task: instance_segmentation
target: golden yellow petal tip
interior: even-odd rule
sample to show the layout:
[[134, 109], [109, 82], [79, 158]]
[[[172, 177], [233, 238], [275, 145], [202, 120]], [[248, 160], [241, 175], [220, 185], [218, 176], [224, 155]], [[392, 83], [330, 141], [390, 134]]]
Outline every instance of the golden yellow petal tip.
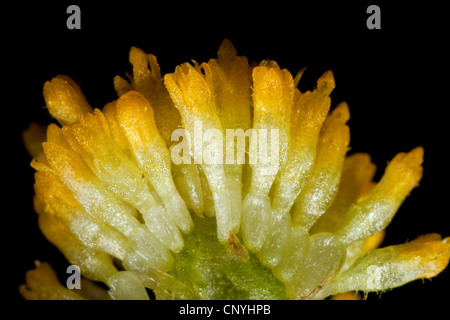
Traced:
[[62, 125], [70, 125], [79, 122], [81, 116], [92, 111], [91, 107], [87, 101], [83, 93], [77, 83], [69, 77], [63, 75], [59, 75], [44, 83], [43, 93], [47, 108], [52, 116]]
[[116, 107], [116, 117], [120, 116], [123, 121], [126, 119], [130, 120], [146, 114], [153, 118], [153, 110], [150, 105], [147, 99], [139, 92], [134, 90], [130, 90], [124, 94], [117, 100]]
[[333, 73], [331, 70], [328, 70], [318, 79], [317, 84], [317, 90], [322, 93], [322, 94], [327, 96], [334, 90], [335, 86], [335, 81]]
[[336, 118], [337, 118], [343, 121], [342, 122], [346, 123], [350, 118], [350, 112], [348, 104], [346, 102], [342, 102], [336, 106], [336, 108], [332, 111], [332, 115]]
[[230, 40], [226, 38], [222, 42], [217, 53], [218, 55], [219, 60], [223, 60], [225, 61], [233, 59], [237, 54], [237, 52], [234, 46]]
[[117, 103], [121, 103], [136, 104], [148, 105], [149, 103], [142, 94], [137, 91], [133, 90], [130, 90], [121, 96], [117, 101]]
[[129, 53], [129, 60], [132, 65], [139, 65], [139, 66], [147, 64], [146, 55], [144, 51], [137, 47], [132, 46]]
[[420, 165], [423, 163], [424, 153], [424, 149], [422, 146], [418, 146], [410, 151], [407, 155], [406, 157], [412, 162], [410, 163], [416, 163], [414, 164]]

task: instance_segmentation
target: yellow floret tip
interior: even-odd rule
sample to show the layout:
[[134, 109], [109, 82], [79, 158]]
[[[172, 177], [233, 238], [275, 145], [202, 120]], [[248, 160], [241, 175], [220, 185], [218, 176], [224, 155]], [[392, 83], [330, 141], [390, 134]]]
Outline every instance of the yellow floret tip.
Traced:
[[70, 78], [63, 75], [59, 75], [52, 79], [53, 80], [45, 82], [43, 93], [46, 105], [51, 115], [63, 125], [77, 123], [83, 114], [93, 111], [91, 108], [78, 85]]

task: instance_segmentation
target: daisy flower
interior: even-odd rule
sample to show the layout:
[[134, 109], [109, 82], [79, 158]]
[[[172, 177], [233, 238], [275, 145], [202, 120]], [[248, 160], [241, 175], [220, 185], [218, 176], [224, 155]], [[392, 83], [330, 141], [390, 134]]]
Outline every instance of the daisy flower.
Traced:
[[315, 299], [356, 297], [352, 292], [378, 292], [388, 290], [418, 279], [434, 277], [446, 268], [450, 257], [450, 239], [429, 233], [407, 243], [379, 248], [386, 228], [402, 203], [421, 180], [424, 150], [420, 147], [398, 154], [389, 162], [381, 179], [374, 183], [375, 166], [367, 153], [348, 154], [350, 139], [348, 106], [344, 101], [331, 110], [330, 94], [335, 87], [333, 72], [327, 71], [319, 78], [314, 90], [301, 92], [297, 87], [304, 70], [294, 76], [271, 59], [250, 65], [246, 57], [238, 55], [230, 41], [224, 40], [216, 58], [200, 64], [196, 62], [180, 64], [174, 72], [162, 76], [155, 56], [133, 46], [129, 55], [132, 71], [126, 78], [114, 77], [114, 86], [119, 98], [100, 108], [92, 108], [77, 84], [69, 77], [60, 75], [45, 83], [43, 93], [48, 110], [58, 123], [44, 127], [34, 124], [24, 133], [25, 145], [33, 158], [31, 165], [35, 170], [34, 203], [40, 229], [47, 239], [58, 248], [72, 265], [78, 266], [83, 277], [80, 291], [71, 289], [60, 283], [49, 263], [36, 263], [37, 268], [26, 273], [26, 283], [19, 288], [25, 299], [148, 299], [148, 289], [152, 290], [157, 299]]

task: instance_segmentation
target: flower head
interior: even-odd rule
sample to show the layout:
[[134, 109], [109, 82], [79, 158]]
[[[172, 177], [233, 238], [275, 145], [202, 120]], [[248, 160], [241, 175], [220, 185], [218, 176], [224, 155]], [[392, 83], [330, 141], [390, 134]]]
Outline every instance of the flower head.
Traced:
[[[114, 78], [114, 86], [119, 97], [102, 108], [92, 109], [76, 83], [66, 76], [58, 76], [44, 84], [44, 96], [49, 113], [62, 125], [49, 124], [44, 135], [41, 127], [34, 125], [24, 134], [25, 143], [33, 158], [31, 165], [36, 170], [34, 206], [39, 218], [39, 226], [45, 237], [61, 251], [70, 263], [80, 267], [84, 290], [77, 292], [62, 286], [48, 263], [38, 263], [36, 269], [28, 272], [20, 291], [26, 299], [78, 299], [85, 298], [148, 299], [146, 289], [152, 289], [158, 299], [320, 299], [351, 291], [384, 291], [417, 279], [434, 277], [447, 267], [450, 256], [450, 239], [434, 234], [428, 234], [408, 243], [377, 249], [383, 239], [384, 231], [405, 199], [418, 184], [422, 176], [423, 149], [419, 147], [397, 155], [389, 163], [381, 180], [373, 182], [375, 167], [367, 154], [357, 153], [346, 156], [350, 144], [349, 107], [344, 101], [331, 110], [330, 94], [336, 85], [331, 70], [323, 74], [312, 91], [302, 92], [296, 88], [304, 69], [296, 77], [273, 61], [267, 59], [252, 68], [245, 57], [239, 56], [230, 41], [225, 40], [219, 48], [218, 58], [202, 63], [183, 63], [172, 73], [162, 76], [155, 56], [133, 47], [129, 54], [134, 73], [126, 80], [118, 76]], [[98, 287], [94, 281], [103, 282], [109, 290]], [[184, 161], [174, 161], [174, 155], [180, 156]]]

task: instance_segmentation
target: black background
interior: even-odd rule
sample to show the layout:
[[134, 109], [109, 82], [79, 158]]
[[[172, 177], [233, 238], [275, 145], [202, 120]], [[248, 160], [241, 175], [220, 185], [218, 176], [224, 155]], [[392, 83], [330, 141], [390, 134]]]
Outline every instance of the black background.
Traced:
[[[369, 152], [377, 166], [377, 180], [381, 175], [387, 163], [397, 152], [408, 151], [421, 144], [425, 149], [424, 176], [419, 186], [407, 199], [388, 228], [383, 246], [402, 243], [425, 233], [436, 232], [450, 237], [447, 184], [449, 180], [448, 163], [448, 81], [449, 66], [448, 31], [444, 9], [430, 2], [419, 5], [409, 2], [392, 4], [385, 1], [364, 1], [329, 3], [321, 1], [316, 4], [301, 1], [219, 2], [166, 2], [146, 1], [96, 2], [95, 6], [85, 1], [19, 3], [4, 7], [2, 25], [2, 63], [5, 70], [2, 76], [2, 146], [3, 198], [2, 215], [3, 277], [7, 277], [9, 288], [3, 290], [8, 299], [21, 300], [17, 288], [24, 280], [25, 272], [33, 267], [35, 259], [50, 262], [58, 272], [64, 271], [68, 264], [58, 251], [47, 242], [38, 229], [36, 215], [32, 209], [33, 171], [29, 166], [30, 159], [23, 147], [21, 133], [31, 121], [46, 123], [51, 121], [42, 96], [43, 83], [58, 74], [66, 74], [78, 82], [93, 107], [99, 107], [116, 98], [112, 80], [115, 75], [132, 71], [127, 56], [132, 45], [156, 55], [164, 73], [172, 72], [176, 65], [192, 59], [202, 62], [214, 57], [222, 40], [227, 37], [232, 41], [240, 55], [245, 55], [251, 60], [273, 59], [294, 74], [304, 66], [308, 66], [298, 88], [303, 91], [312, 89], [317, 78], [331, 68], [336, 80], [336, 88], [332, 95], [332, 107], [345, 100], [350, 106], [351, 152]], [[449, 269], [431, 281], [417, 281], [382, 294], [381, 301], [417, 301], [423, 303], [448, 300]], [[72, 3], [81, 7], [81, 30], [67, 30], [66, 25], [66, 9]], [[381, 7], [381, 30], [368, 30], [366, 26], [366, 9], [372, 3]], [[374, 293], [368, 295], [368, 301], [379, 301], [378, 295]]]

